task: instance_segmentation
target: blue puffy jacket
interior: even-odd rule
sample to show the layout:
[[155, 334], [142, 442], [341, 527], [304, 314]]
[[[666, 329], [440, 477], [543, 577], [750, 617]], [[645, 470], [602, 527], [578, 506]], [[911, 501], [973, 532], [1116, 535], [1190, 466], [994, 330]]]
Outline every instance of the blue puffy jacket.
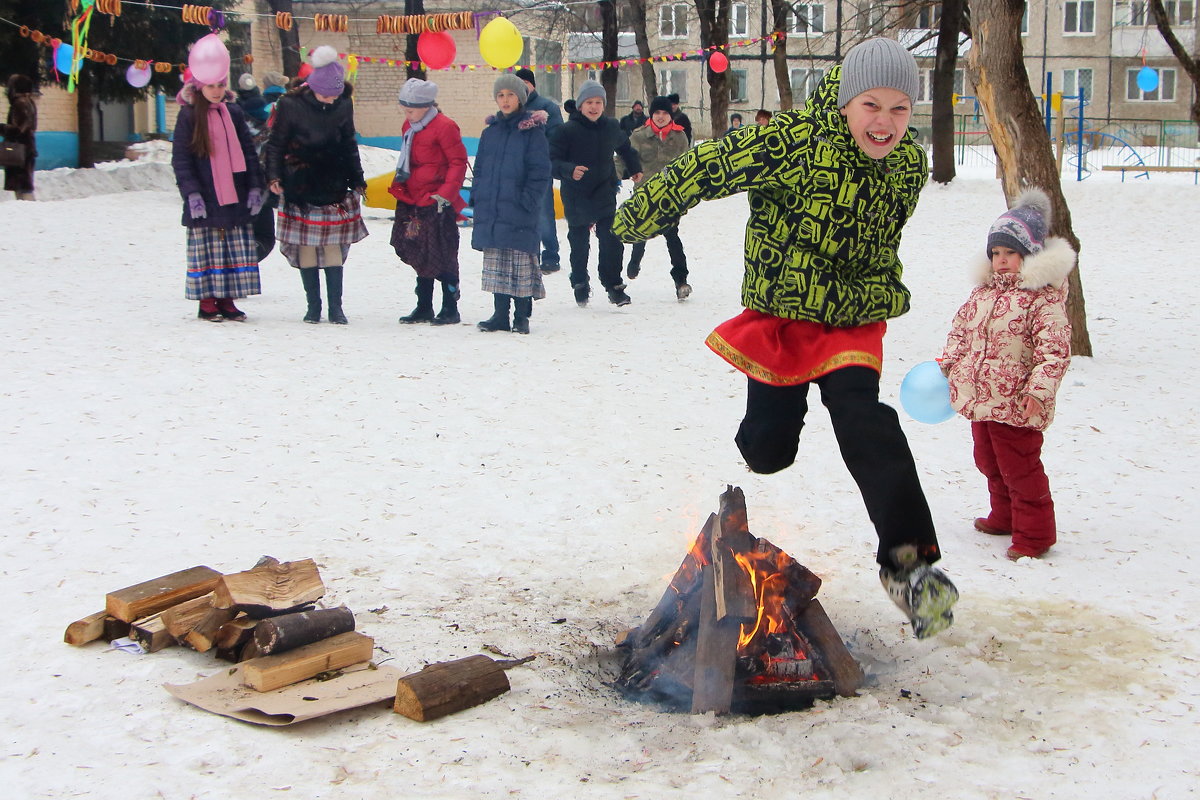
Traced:
[[529, 112], [522, 109], [513, 115], [489, 117], [480, 138], [473, 170], [472, 196], [474, 207], [472, 247], [477, 250], [500, 248], [536, 253], [540, 250], [538, 227], [544, 197], [550, 185], [550, 161], [545, 129], [547, 114], [543, 111]]

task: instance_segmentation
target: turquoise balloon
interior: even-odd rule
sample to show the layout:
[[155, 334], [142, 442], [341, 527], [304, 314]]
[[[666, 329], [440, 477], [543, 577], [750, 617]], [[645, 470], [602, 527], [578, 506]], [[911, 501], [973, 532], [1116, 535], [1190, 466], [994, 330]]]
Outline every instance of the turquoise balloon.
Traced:
[[948, 382], [941, 372], [940, 367], [936, 361], [925, 361], [914, 366], [903, 379], [900, 389], [900, 400], [905, 411], [916, 421], [928, 424], [939, 424], [954, 416], [955, 412], [950, 402], [950, 394]]
[[1159, 87], [1159, 75], [1157, 70], [1144, 66], [1139, 72], [1137, 76], [1137, 86], [1144, 92], [1153, 92]]
[[[55, 53], [55, 66], [58, 72], [65, 75], [71, 73], [72, 63], [74, 53], [72, 45], [64, 43], [59, 45]], [[77, 63], [82, 61], [82, 59], [78, 59]]]

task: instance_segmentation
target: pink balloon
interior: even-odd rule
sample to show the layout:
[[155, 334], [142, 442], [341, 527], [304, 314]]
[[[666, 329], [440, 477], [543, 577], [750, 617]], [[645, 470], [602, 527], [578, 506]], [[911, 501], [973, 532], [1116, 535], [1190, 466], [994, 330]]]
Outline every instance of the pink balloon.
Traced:
[[420, 60], [435, 70], [443, 69], [453, 63], [456, 53], [456, 44], [452, 36], [445, 32], [426, 31], [420, 34], [417, 43], [417, 52]]
[[712, 71], [718, 73], [722, 73], [728, 68], [729, 64], [728, 57], [723, 53], [719, 51], [713, 53], [709, 58], [709, 66]]
[[219, 83], [227, 79], [230, 67], [230, 55], [224, 44], [216, 34], [209, 34], [202, 38], [193, 45], [190, 53], [188, 62], [193, 76], [196, 81], [204, 85], [210, 85]]
[[126, 71], [126, 80], [133, 88], [141, 88], [146, 86], [149, 82], [153, 73], [150, 68], [138, 69], [135, 64], [131, 64]]

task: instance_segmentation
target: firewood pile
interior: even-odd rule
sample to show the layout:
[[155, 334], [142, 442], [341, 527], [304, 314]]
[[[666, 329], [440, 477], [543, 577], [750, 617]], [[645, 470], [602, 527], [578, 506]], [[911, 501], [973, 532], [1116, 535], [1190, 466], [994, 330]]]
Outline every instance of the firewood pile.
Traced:
[[[77, 647], [95, 641], [133, 640], [148, 654], [176, 645], [238, 664], [243, 686], [261, 693], [272, 692], [312, 678], [335, 676], [342, 670], [370, 665], [375, 639], [356, 631], [355, 617], [348, 607], [318, 608], [314, 605], [325, 595], [325, 586], [313, 559], [284, 562], [265, 556], [250, 570], [225, 575], [206, 566], [195, 566], [106, 594], [104, 609], [69, 624], [63, 640]], [[531, 659], [495, 661], [483, 655], [434, 664], [398, 680], [394, 711], [425, 722], [485, 702], [510, 689], [505, 670]]]

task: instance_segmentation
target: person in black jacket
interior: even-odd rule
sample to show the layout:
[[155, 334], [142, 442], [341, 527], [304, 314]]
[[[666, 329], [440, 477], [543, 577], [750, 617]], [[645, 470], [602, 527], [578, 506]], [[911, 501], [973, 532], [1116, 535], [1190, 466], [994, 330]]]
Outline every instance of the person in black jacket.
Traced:
[[[540, 260], [540, 268], [543, 273], [557, 272], [560, 268], [560, 250], [554, 204], [553, 180], [551, 182], [543, 202], [542, 215], [539, 222], [539, 234], [542, 245]], [[528, 91], [527, 101], [522, 106], [528, 112], [542, 111], [546, 112], [545, 133], [548, 140], [563, 123], [562, 114], [557, 104], [537, 93], [535, 75], [531, 69], [523, 68], [516, 71], [515, 75], [525, 83]]]
[[351, 244], [367, 237], [359, 200], [366, 187], [358, 150], [353, 115], [352, 86], [346, 83], [336, 50], [326, 45], [316, 48], [309, 59], [315, 66], [304, 83], [278, 100], [273, 125], [266, 149], [268, 188], [283, 199], [278, 228], [279, 248], [292, 266], [300, 270], [308, 305], [304, 321], [316, 324], [321, 318], [320, 267], [325, 269], [329, 305], [328, 320], [335, 324], [348, 324], [342, 309], [343, 266]]
[[616, 194], [619, 181], [614, 163], [614, 153], [620, 155], [631, 178], [636, 182], [641, 176], [640, 159], [616, 120], [604, 115], [606, 94], [601, 84], [588, 79], [582, 85], [576, 98], [577, 112], [557, 131], [550, 144], [550, 155], [554, 176], [562, 181], [561, 194], [568, 225], [568, 240], [570, 247], [571, 282], [577, 304], [585, 307], [590, 297], [588, 262], [590, 251], [590, 227], [595, 225], [599, 246], [598, 274], [611, 302], [621, 307], [631, 302], [621, 278], [623, 246], [611, 230], [616, 210]]
[[682, 127], [686, 135], [689, 145], [693, 144], [693, 135], [692, 124], [688, 116], [680, 109], [680, 98], [677, 93], [673, 93], [667, 96], [671, 105], [673, 122]]
[[631, 113], [621, 118], [620, 123], [621, 128], [628, 136], [636, 130], [646, 124], [648, 117], [644, 110], [644, 104], [639, 100], [635, 100], [632, 105]]

